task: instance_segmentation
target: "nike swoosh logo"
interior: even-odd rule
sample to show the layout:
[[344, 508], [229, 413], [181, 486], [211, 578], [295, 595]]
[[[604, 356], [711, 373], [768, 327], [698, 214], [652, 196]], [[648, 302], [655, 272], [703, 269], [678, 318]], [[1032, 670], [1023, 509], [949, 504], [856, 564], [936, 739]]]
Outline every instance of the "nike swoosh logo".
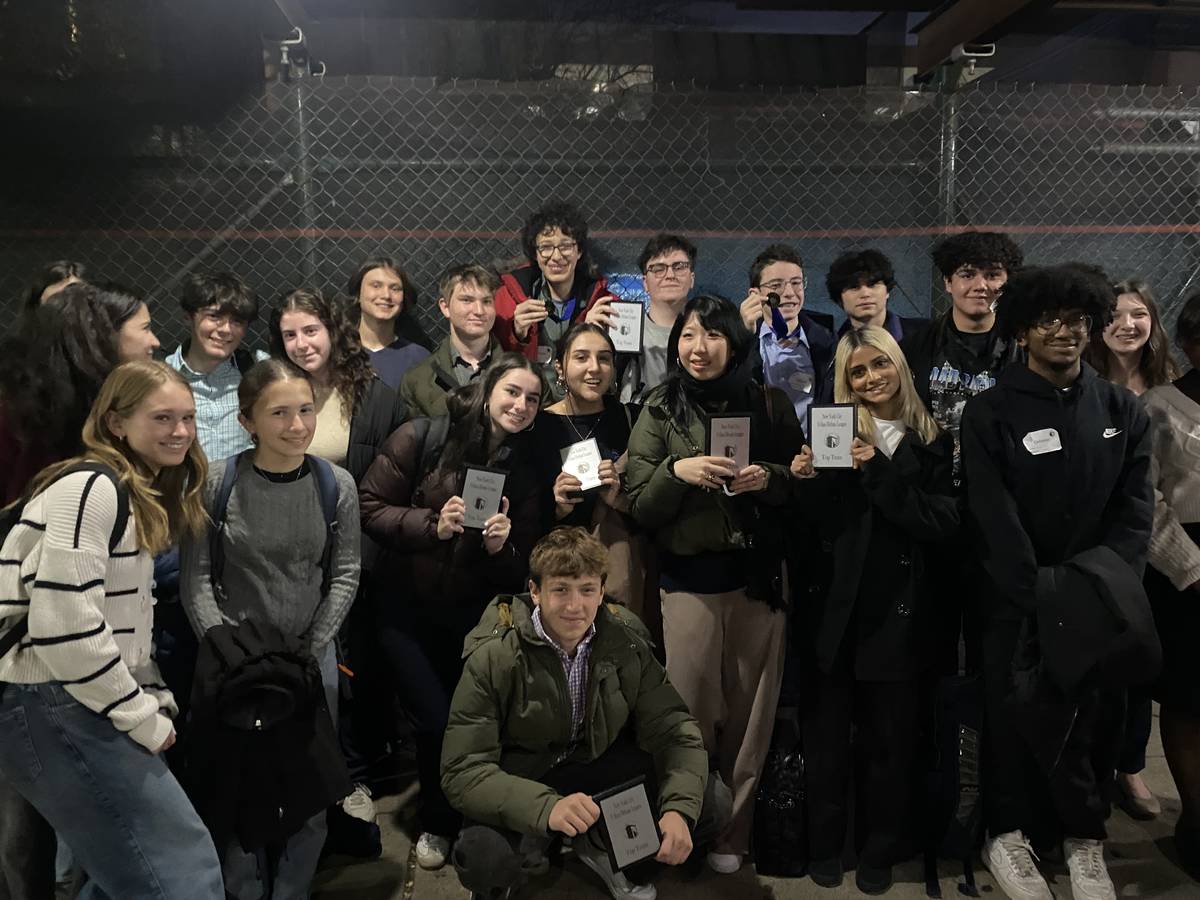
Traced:
[[1110, 439], [1117, 436], [1122, 433], [1121, 429], [1110, 428], [1106, 428], [1103, 433], [1103, 438]]

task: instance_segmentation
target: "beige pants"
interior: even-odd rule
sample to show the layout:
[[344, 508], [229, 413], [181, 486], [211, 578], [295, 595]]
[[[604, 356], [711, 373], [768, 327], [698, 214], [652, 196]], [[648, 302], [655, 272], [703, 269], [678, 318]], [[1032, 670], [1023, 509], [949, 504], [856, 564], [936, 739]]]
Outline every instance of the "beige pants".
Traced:
[[696, 594], [661, 590], [666, 667], [670, 679], [699, 723], [707, 750], [718, 756], [720, 773], [733, 795], [732, 822], [715, 848], [716, 852], [746, 854], [749, 849], [755, 793], [772, 734], [783, 671], [786, 615], [737, 591], [715, 594]]

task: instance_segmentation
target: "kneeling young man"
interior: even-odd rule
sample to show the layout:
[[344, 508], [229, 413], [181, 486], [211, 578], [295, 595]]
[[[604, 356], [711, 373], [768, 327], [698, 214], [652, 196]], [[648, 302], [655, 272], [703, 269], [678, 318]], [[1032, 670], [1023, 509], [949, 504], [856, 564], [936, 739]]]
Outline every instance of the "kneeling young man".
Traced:
[[626, 609], [603, 602], [606, 548], [581, 528], [562, 528], [543, 538], [531, 553], [529, 594], [496, 597], [465, 641], [465, 670], [452, 702], [442, 758], [442, 785], [452, 805], [468, 820], [451, 857], [465, 888], [487, 897], [515, 885], [540, 862], [553, 837], [572, 837], [575, 856], [600, 875], [612, 897], [654, 898], [653, 886], [635, 886], [611, 867], [597, 828], [599, 809], [591, 795], [645, 775], [648, 797], [655, 802], [662, 841], [657, 860], [675, 866], [688, 858], [694, 844], [717, 835], [731, 805], [728, 792], [716, 777], [706, 793], [709, 766], [699, 727], [653, 655], [647, 633], [638, 619]]

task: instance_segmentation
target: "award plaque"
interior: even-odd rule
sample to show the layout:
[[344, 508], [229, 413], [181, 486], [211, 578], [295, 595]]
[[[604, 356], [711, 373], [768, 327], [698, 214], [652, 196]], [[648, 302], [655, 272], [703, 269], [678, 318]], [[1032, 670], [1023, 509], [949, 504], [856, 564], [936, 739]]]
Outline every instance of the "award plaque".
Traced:
[[562, 470], [578, 478], [581, 483], [581, 490], [586, 491], [602, 486], [598, 470], [602, 460], [596, 438], [589, 438], [560, 449], [563, 462]]
[[735, 463], [736, 469], [735, 474], [750, 465], [750, 416], [744, 413], [712, 414], [708, 422], [708, 455], [732, 459]]
[[857, 409], [855, 404], [812, 404], [808, 410], [809, 424], [809, 443], [813, 453], [813, 465], [815, 469], [853, 469], [851, 446], [856, 435]]
[[500, 511], [506, 475], [504, 471], [485, 467], [467, 466], [465, 475], [462, 496], [465, 506], [464, 527], [482, 529], [489, 518]]
[[608, 329], [610, 337], [617, 352], [636, 354], [643, 350], [643, 338], [645, 310], [640, 302], [614, 301], [608, 306], [616, 315]]
[[644, 778], [640, 777], [617, 787], [592, 795], [602, 815], [597, 825], [614, 869], [618, 871], [657, 854], [662, 842], [654, 809], [646, 790]]

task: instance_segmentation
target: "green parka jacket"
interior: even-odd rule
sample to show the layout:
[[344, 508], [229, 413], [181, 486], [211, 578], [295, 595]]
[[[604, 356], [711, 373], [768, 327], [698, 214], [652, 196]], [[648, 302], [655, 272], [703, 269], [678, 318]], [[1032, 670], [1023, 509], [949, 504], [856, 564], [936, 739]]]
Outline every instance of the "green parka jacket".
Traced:
[[[454, 374], [454, 348], [448, 335], [432, 353], [406, 372], [397, 391], [407, 407], [409, 418], [421, 416], [431, 418], [446, 415], [446, 395], [461, 386]], [[503, 350], [495, 337], [490, 337], [487, 358], [493, 358]]]
[[[465, 642], [465, 669], [453, 698], [443, 745], [441, 784], [452, 806], [472, 820], [521, 833], [546, 835], [551, 810], [562, 796], [539, 781], [569, 748], [571, 712], [566, 676], [557, 651], [537, 635], [532, 620], [533, 604], [528, 594], [495, 598]], [[709, 766], [699, 727], [653, 654], [648, 634], [636, 616], [622, 607], [604, 603], [597, 613], [589, 663], [585, 723], [580, 743], [562, 762], [587, 762], [598, 758], [628, 726], [638, 747], [654, 757], [659, 791], [659, 816], [673, 809], [694, 825], [699, 817]]]
[[678, 479], [671, 468], [677, 460], [706, 454], [706, 415], [697, 408], [687, 429], [676, 422], [667, 407], [663, 385], [650, 392], [630, 437], [628, 447], [627, 489], [636, 521], [654, 533], [656, 544], [665, 551], [683, 556], [748, 548], [747, 524], [756, 512], [749, 504], [781, 507], [794, 499], [795, 485], [788, 466], [805, 441], [792, 404], [784, 393], [774, 388], [762, 388], [752, 383], [747, 388], [748, 399], [758, 408], [745, 411], [769, 423], [770, 441], [752, 442], [752, 463], [760, 465], [768, 472], [768, 484], [763, 491], [731, 498], [719, 490], [707, 491]]

